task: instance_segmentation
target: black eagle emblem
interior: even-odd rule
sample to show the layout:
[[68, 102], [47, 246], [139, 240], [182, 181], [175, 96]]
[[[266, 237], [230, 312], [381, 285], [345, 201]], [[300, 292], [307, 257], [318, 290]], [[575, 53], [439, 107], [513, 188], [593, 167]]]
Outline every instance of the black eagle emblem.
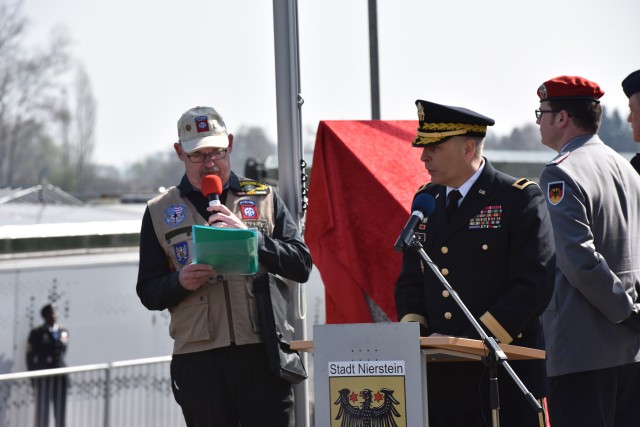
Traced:
[[340, 396], [333, 404], [340, 405], [336, 420], [341, 420], [341, 427], [398, 427], [394, 417], [401, 417], [395, 406], [400, 403], [393, 396], [394, 391], [383, 387], [376, 395], [376, 400], [383, 400], [380, 406], [372, 406], [373, 395], [372, 390], [367, 389], [363, 389], [359, 394], [364, 400], [360, 406], [351, 405], [352, 396], [355, 401], [355, 393], [351, 393], [350, 389], [344, 388], [339, 391]]

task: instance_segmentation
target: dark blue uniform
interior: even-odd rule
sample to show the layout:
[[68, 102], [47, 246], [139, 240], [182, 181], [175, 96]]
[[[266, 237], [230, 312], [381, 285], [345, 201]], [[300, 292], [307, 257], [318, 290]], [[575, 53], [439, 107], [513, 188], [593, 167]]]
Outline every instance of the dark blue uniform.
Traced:
[[631, 164], [638, 173], [640, 174], [640, 153], [637, 153], [631, 160], [630, 162]]
[[[64, 359], [68, 346], [69, 335], [67, 330], [61, 327], [51, 328], [46, 323], [32, 330], [29, 336], [27, 354], [27, 366], [29, 370], [36, 370], [60, 368], [66, 366]], [[45, 427], [49, 425], [49, 405], [53, 402], [56, 427], [64, 427], [68, 380], [66, 375], [51, 376], [35, 378], [33, 382], [36, 402], [36, 427]]]
[[[495, 170], [485, 158], [484, 169], [463, 200], [450, 222], [445, 217], [445, 186], [428, 184], [419, 190], [436, 198], [436, 208], [423, 229], [418, 229], [416, 235], [422, 241], [425, 250], [474, 316], [488, 333], [506, 344], [543, 349], [543, 337], [539, 317], [549, 302], [554, 287], [555, 251], [550, 220], [543, 195], [538, 185], [525, 179], [519, 180]], [[423, 263], [418, 253], [410, 249], [404, 252], [401, 273], [397, 281], [395, 292], [398, 318], [414, 317], [427, 320], [422, 329], [422, 335], [439, 334], [475, 338], [479, 336], [464, 314], [429, 267]], [[476, 425], [477, 420], [464, 419], [463, 412], [473, 413], [483, 408], [487, 422], [491, 424], [488, 378], [490, 373], [479, 363], [437, 363], [429, 363], [427, 371], [430, 420], [432, 425], [438, 425], [438, 413], [461, 414], [460, 425]], [[512, 419], [508, 407], [513, 404], [528, 405], [507, 372], [500, 368], [498, 372], [501, 409], [500, 417], [503, 427], [538, 425], [538, 415], [531, 409], [531, 423], [522, 419], [522, 412], [516, 410]], [[544, 361], [508, 362], [532, 394], [537, 398], [546, 396], [546, 377]]]

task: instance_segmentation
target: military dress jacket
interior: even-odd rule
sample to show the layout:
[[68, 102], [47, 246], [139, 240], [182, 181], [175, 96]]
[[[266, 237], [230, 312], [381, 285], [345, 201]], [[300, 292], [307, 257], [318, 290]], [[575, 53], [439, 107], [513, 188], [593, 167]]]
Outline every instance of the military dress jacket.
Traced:
[[[539, 317], [549, 302], [553, 290], [554, 244], [550, 219], [541, 190], [535, 183], [526, 179], [517, 179], [498, 171], [485, 159], [484, 169], [463, 200], [454, 216], [448, 222], [445, 215], [446, 187], [429, 183], [418, 191], [433, 195], [437, 206], [425, 225], [421, 225], [415, 234], [417, 239], [422, 241], [426, 252], [486, 332], [503, 343], [541, 349], [543, 345], [542, 329]], [[423, 336], [435, 333], [479, 339], [478, 334], [455, 301], [416, 251], [408, 249], [403, 255], [402, 271], [397, 281], [395, 292], [399, 320], [420, 320]], [[478, 384], [484, 368], [478, 363], [434, 363], [427, 369], [430, 401], [435, 399], [443, 404], [467, 400], [477, 410]], [[535, 397], [544, 396], [546, 389], [544, 361], [509, 362]], [[499, 375], [501, 402], [522, 394], [503, 370]]]
[[547, 201], [554, 229], [557, 252], [557, 269], [555, 290], [551, 302], [542, 317], [547, 349], [547, 371], [550, 376], [607, 368], [640, 361], [640, 332], [623, 323], [638, 303], [638, 292], [640, 288], [640, 177], [628, 161], [604, 144], [597, 135], [587, 135], [571, 141], [543, 171], [540, 178], [540, 186], [547, 195]]

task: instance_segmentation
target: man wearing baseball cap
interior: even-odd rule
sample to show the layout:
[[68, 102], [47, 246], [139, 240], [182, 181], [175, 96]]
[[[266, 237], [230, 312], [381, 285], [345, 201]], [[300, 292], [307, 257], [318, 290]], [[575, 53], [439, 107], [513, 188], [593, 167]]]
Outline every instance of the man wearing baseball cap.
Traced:
[[[629, 106], [630, 112], [627, 121], [631, 124], [634, 140], [640, 143], [640, 70], [637, 70], [626, 77], [622, 82], [623, 91], [629, 99]], [[638, 153], [632, 158], [631, 163], [638, 173], [640, 173], [640, 153]]]
[[557, 270], [554, 295], [542, 317], [547, 353], [547, 371], [550, 386], [549, 403], [551, 425], [555, 427], [592, 426], [638, 426], [637, 402], [640, 390], [640, 301], [637, 294], [640, 289], [640, 178], [629, 162], [602, 142], [597, 134], [602, 113], [600, 99], [605, 93], [596, 83], [578, 76], [560, 76], [544, 82], [538, 89], [540, 104], [536, 114], [543, 144], [559, 153], [545, 168], [540, 176], [540, 184], [546, 195], [555, 237]]
[[[175, 399], [181, 407], [188, 427], [233, 426], [252, 427], [268, 425], [282, 427], [293, 427], [293, 390], [290, 382], [272, 373], [262, 331], [267, 329], [262, 322], [253, 286], [258, 279], [268, 274], [269, 285], [276, 275], [301, 283], [307, 282], [312, 266], [311, 256], [290, 213], [277, 193], [267, 184], [237, 176], [230, 168], [230, 158], [234, 145], [233, 135], [229, 133], [222, 118], [215, 109], [208, 107], [195, 107], [184, 113], [178, 122], [178, 142], [174, 143], [175, 154], [184, 163], [185, 173], [179, 185], [150, 200], [143, 217], [140, 238], [140, 257], [137, 292], [144, 306], [150, 310], [169, 310], [171, 317], [169, 332], [175, 343], [171, 365], [171, 382]], [[223, 270], [218, 266], [193, 262], [192, 225], [206, 225], [230, 229], [257, 228], [258, 275], [244, 275]], [[210, 177], [213, 182], [214, 200], [220, 202], [210, 204], [204, 188]], [[287, 307], [277, 307], [286, 313]]]

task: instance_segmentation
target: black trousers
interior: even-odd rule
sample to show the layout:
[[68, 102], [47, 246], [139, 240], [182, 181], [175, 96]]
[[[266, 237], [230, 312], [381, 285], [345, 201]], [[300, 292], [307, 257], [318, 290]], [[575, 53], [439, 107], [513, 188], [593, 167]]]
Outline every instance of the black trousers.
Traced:
[[640, 416], [637, 408], [640, 401], [640, 362], [610, 368], [564, 375], [550, 378], [549, 412], [552, 427], [635, 427], [640, 426]]
[[33, 380], [35, 400], [35, 427], [47, 427], [49, 424], [50, 407], [52, 403], [56, 427], [65, 427], [66, 420], [66, 400], [67, 396], [68, 380], [66, 376], [62, 375], [61, 376], [39, 377]]
[[[493, 424], [492, 411], [490, 407], [485, 405], [484, 409], [475, 411], [448, 410], [442, 410], [436, 405], [429, 406], [429, 427], [491, 427]], [[528, 402], [512, 404], [500, 405], [498, 413], [500, 423], [500, 427], [547, 427], [546, 417], [547, 418], [545, 405], [543, 400], [539, 398], [538, 402], [543, 408], [543, 413], [537, 413], [534, 409]], [[557, 427], [552, 424], [551, 427]]]
[[186, 423], [188, 427], [256, 427], [261, 426], [284, 427], [294, 427], [294, 409], [293, 390], [290, 383], [275, 376], [269, 370], [264, 344], [247, 345], [227, 347], [189, 354], [174, 355], [171, 364], [171, 375], [174, 398], [181, 407]]

